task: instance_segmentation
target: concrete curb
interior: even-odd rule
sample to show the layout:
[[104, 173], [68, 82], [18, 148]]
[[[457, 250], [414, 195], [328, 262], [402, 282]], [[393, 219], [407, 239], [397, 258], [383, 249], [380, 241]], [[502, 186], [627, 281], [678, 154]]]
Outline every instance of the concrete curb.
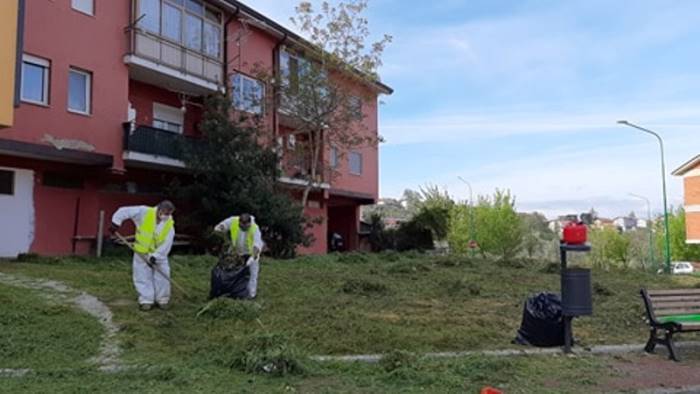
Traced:
[[5, 378], [19, 378], [23, 377], [32, 372], [32, 370], [30, 369], [12, 369], [0, 368], [0, 377]]
[[648, 389], [637, 391], [638, 394], [695, 394], [700, 393], [700, 385], [696, 385], [692, 386], [686, 386], [675, 388], [668, 388]]
[[[453, 358], [473, 356], [491, 356], [495, 357], [512, 356], [555, 355], [564, 355], [562, 348], [527, 348], [525, 349], [512, 349], [456, 352], [431, 352], [423, 354], [424, 357], [431, 358]], [[641, 344], [606, 345], [601, 345], [584, 348], [574, 348], [572, 354], [577, 355], [588, 355], [642, 353], [645, 345]], [[358, 362], [375, 363], [380, 361], [386, 355], [380, 354], [367, 354], [363, 355], [343, 355], [339, 356], [323, 355], [311, 356], [312, 360], [323, 362]], [[677, 347], [684, 348], [700, 347], [700, 341], [689, 341], [685, 342], [676, 342]]]
[[[119, 342], [116, 337], [119, 330], [118, 326], [113, 322], [113, 316], [109, 307], [93, 295], [74, 289], [59, 281], [42, 279], [36, 279], [20, 275], [11, 275], [0, 272], [0, 283], [5, 285], [42, 291], [42, 295], [53, 301], [57, 301], [63, 304], [71, 305], [96, 318], [104, 330], [100, 344], [99, 353], [91, 359], [92, 363], [105, 372], [118, 371], [121, 367], [120, 357], [121, 353]], [[0, 376], [6, 376], [1, 372], [7, 370], [0, 369]], [[29, 371], [27, 370], [13, 370], [17, 371]]]

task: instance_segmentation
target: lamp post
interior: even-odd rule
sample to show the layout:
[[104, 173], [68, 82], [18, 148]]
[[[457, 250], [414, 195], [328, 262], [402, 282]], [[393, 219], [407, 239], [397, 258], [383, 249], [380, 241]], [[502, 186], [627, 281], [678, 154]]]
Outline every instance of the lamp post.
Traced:
[[474, 253], [474, 249], [471, 244], [475, 240], [474, 236], [475, 226], [474, 228], [473, 212], [474, 208], [473, 207], [473, 194], [471, 184], [460, 176], [457, 178], [468, 186], [470, 195], [469, 202], [468, 207], [469, 205], [469, 221], [470, 243], [469, 247], [470, 251], [470, 256], [473, 257]]
[[654, 260], [653, 241], [653, 236], [651, 216], [650, 201], [649, 199], [643, 196], [632, 193], [629, 193], [629, 195], [642, 200], [646, 202], [647, 210], [647, 218], [649, 237], [649, 260], [652, 267], [656, 272], [655, 262]]
[[631, 127], [656, 137], [659, 143], [661, 156], [662, 187], [663, 193], [664, 219], [665, 250], [665, 262], [664, 273], [671, 273], [671, 263], [669, 229], [669, 222], [667, 204], [666, 181], [663, 141], [660, 135], [653, 131], [631, 123], [625, 120], [620, 120], [616, 123]]

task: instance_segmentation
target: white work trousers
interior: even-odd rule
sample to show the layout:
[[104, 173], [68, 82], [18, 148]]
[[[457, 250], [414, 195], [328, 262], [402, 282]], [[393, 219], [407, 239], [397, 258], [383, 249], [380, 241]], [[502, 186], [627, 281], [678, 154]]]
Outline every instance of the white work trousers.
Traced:
[[138, 255], [134, 254], [132, 263], [133, 269], [133, 281], [135, 288], [139, 295], [138, 300], [139, 304], [150, 304], [157, 303], [160, 305], [165, 305], [169, 303], [171, 289], [169, 280], [170, 274], [170, 269], [168, 260], [161, 260], [156, 263], [160, 273], [153, 269]]
[[249, 265], [250, 275], [249, 281], [247, 286], [249, 298], [256, 298], [257, 286], [258, 276], [260, 267], [259, 263], [259, 259], [255, 260]]

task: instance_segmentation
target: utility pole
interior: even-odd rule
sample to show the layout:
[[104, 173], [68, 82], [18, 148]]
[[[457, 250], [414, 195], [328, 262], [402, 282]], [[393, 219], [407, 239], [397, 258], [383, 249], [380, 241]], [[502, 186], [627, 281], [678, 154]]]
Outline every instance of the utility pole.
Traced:
[[648, 134], [650, 134], [656, 137], [659, 143], [661, 156], [661, 168], [663, 197], [664, 219], [665, 247], [665, 262], [664, 273], [671, 274], [671, 252], [670, 247], [669, 224], [667, 201], [665, 163], [663, 141], [660, 135], [653, 131], [631, 123], [625, 120], [621, 120], [616, 123], [637, 129]]

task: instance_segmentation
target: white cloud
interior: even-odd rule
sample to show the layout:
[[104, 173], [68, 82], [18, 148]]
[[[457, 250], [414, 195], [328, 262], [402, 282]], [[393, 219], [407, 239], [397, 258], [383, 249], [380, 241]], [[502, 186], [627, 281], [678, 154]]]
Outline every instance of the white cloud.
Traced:
[[553, 109], [549, 111], [545, 109], [526, 111], [500, 112], [493, 110], [485, 110], [480, 113], [447, 113], [398, 119], [382, 120], [380, 126], [380, 132], [386, 139], [388, 145], [436, 143], [441, 142], [456, 142], [471, 143], [475, 141], [519, 135], [557, 134], [585, 132], [597, 134], [609, 133], [611, 129], [621, 129], [615, 121], [623, 119], [663, 129], [667, 132], [688, 132], [692, 130], [700, 130], [700, 119], [697, 109], [700, 103], [671, 103], [665, 102], [654, 105], [648, 104], [634, 108], [624, 108], [619, 106], [614, 109], [605, 108], [597, 112], [566, 111]]
[[[475, 195], [490, 194], [496, 189], [509, 189], [517, 198], [518, 208], [522, 210], [537, 210], [551, 217], [563, 213], [582, 212], [594, 207], [604, 215], [613, 216], [625, 214], [635, 209], [640, 216], [644, 214], [644, 205], [628, 195], [634, 193], [649, 197], [655, 212], [661, 211], [662, 199], [658, 145], [651, 139], [638, 138], [633, 143], [582, 150], [570, 147], [535, 152], [529, 157], [486, 163], [480, 166], [440, 174], [400, 185], [382, 184], [381, 196], [400, 196], [404, 188], [414, 188], [430, 183], [444, 187], [455, 197], [462, 200], [469, 199], [468, 189], [457, 177], [462, 176], [471, 183]], [[666, 139], [667, 175], [669, 204], [677, 206], [682, 203], [682, 182], [680, 178], [670, 176], [671, 170], [700, 151], [700, 143], [685, 135]]]

